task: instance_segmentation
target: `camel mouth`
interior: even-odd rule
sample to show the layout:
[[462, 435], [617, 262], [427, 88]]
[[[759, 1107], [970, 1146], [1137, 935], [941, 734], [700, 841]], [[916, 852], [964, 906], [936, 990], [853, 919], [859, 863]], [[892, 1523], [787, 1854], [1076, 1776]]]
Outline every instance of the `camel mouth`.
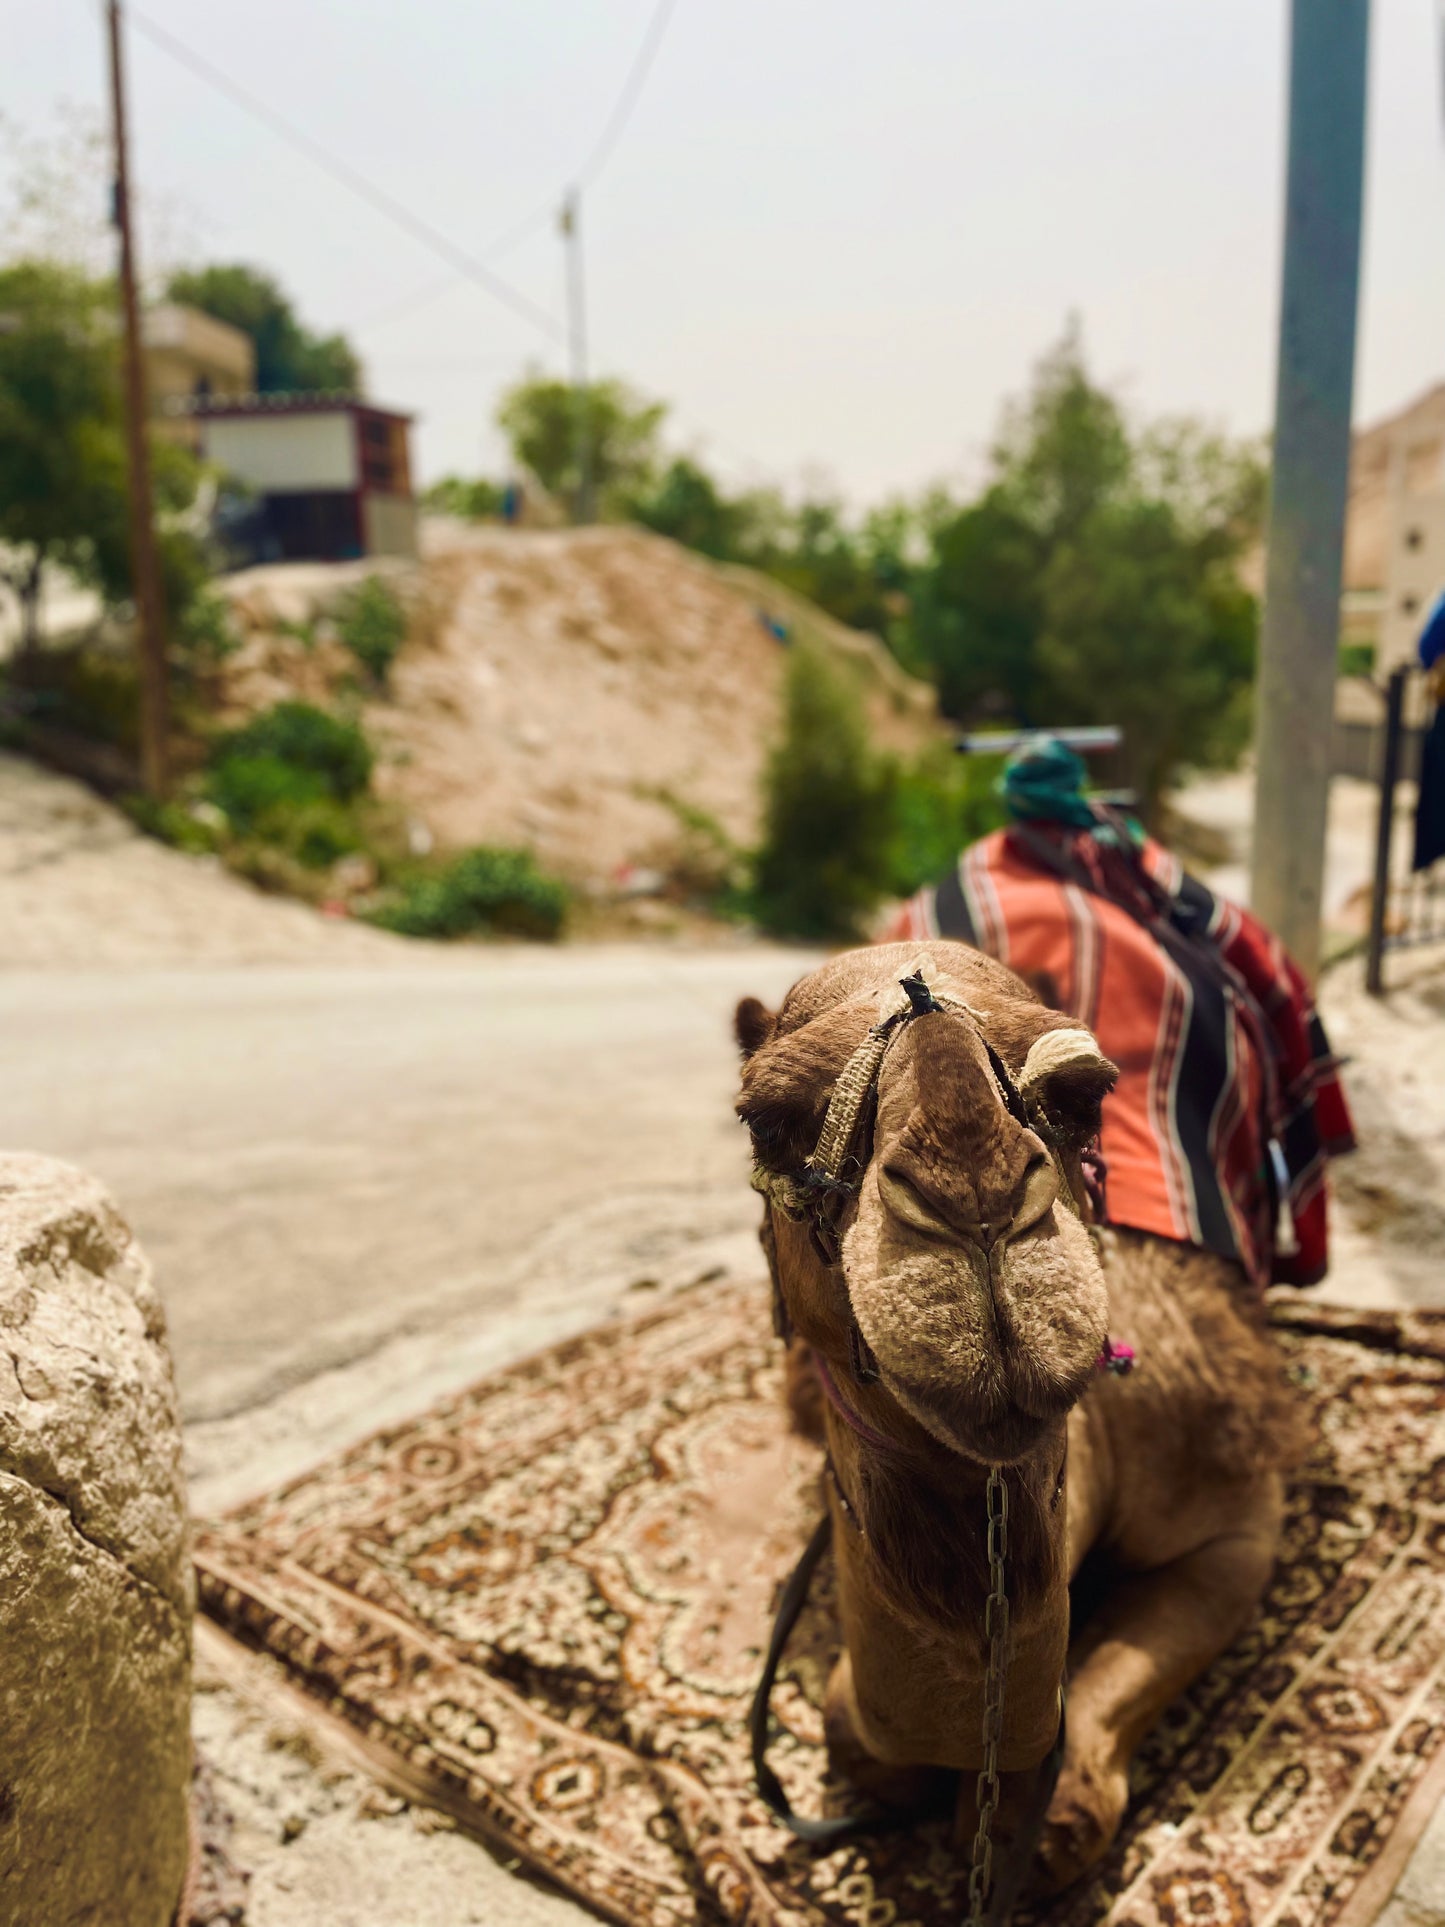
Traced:
[[1049, 1409], [1035, 1412], [1011, 1396], [980, 1397], [977, 1387], [961, 1385], [942, 1390], [936, 1382], [923, 1387], [885, 1369], [882, 1382], [903, 1408], [937, 1441], [961, 1456], [980, 1463], [1010, 1465], [1030, 1458], [1056, 1430], [1075, 1399], [1051, 1402]]
[[1072, 1214], [1053, 1208], [1016, 1238], [987, 1250], [970, 1240], [926, 1240], [882, 1211], [869, 1211], [868, 1197], [844, 1243], [844, 1272], [853, 1315], [879, 1366], [883, 1379], [904, 1410], [943, 1445], [970, 1458], [1005, 1464], [1026, 1456], [1061, 1425], [1090, 1387], [1108, 1327], [1108, 1291], [1088, 1232]]

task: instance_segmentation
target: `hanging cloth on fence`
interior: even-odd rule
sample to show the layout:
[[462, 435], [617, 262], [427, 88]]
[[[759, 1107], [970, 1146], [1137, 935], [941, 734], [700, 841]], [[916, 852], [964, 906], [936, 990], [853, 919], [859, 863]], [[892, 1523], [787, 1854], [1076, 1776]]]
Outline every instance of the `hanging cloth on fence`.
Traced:
[[1428, 868], [1445, 855], [1445, 704], [1438, 704], [1422, 740], [1420, 770], [1415, 825], [1413, 868], [1417, 872]]

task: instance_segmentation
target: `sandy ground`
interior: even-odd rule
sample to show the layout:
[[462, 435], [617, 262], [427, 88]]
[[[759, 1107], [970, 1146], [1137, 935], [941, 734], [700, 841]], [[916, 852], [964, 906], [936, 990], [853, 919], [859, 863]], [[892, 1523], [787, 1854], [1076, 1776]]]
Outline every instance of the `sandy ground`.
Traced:
[[[756, 946], [432, 950], [329, 922], [141, 840], [73, 786], [0, 757], [0, 1053], [0, 1140], [72, 1158], [111, 1183], [151, 1251], [167, 1299], [186, 1412], [194, 1507], [209, 1514], [298, 1471], [357, 1435], [562, 1336], [703, 1279], [757, 1274], [756, 1211], [730, 1101], [736, 1071], [727, 1015], [744, 991], [775, 998], [810, 961], [806, 954]], [[497, 1863], [483, 1845], [385, 1794], [350, 1761], [333, 1759], [262, 1662], [239, 1674], [202, 1644], [195, 1729], [236, 1823], [233, 1854], [251, 1872], [250, 1927], [560, 1927], [588, 1916]], [[1366, 999], [1354, 964], [1328, 974], [1323, 1000], [1368, 1145], [1340, 1174], [1332, 1298], [1370, 1304], [1445, 1304], [1440, 1252], [1445, 1138], [1445, 957], [1392, 959], [1392, 998]], [[1438, 1818], [1385, 1916], [1389, 1927], [1445, 1927], [1445, 1819]]]
[[376, 962], [412, 948], [376, 930], [326, 920], [305, 905], [264, 895], [228, 875], [215, 859], [184, 856], [141, 834], [123, 815], [68, 778], [50, 773], [12, 754], [0, 752], [0, 968], [69, 966], [98, 967], [320, 961], [337, 964]]

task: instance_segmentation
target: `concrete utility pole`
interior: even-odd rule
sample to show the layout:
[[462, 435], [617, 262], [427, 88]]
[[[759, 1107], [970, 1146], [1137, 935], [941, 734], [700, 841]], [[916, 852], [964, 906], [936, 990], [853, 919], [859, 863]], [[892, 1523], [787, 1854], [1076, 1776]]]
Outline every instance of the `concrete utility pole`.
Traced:
[[579, 524], [590, 524], [595, 514], [592, 440], [587, 375], [580, 189], [574, 188], [568, 192], [560, 217], [560, 227], [567, 246], [569, 359], [574, 406], [574, 454], [578, 477], [574, 506], [574, 521]]
[[107, 8], [114, 153], [114, 219], [120, 242], [119, 274], [123, 329], [123, 382], [128, 459], [130, 538], [139, 663], [141, 772], [145, 792], [156, 800], [164, 796], [168, 782], [168, 697], [163, 596], [155, 535], [137, 285], [137, 269], [131, 209], [120, 0], [109, 0]]
[[1318, 963], [1345, 516], [1347, 502], [1360, 246], [1369, 0], [1292, 0], [1288, 169], [1271, 507], [1257, 714], [1258, 767], [1251, 904], [1313, 979]]

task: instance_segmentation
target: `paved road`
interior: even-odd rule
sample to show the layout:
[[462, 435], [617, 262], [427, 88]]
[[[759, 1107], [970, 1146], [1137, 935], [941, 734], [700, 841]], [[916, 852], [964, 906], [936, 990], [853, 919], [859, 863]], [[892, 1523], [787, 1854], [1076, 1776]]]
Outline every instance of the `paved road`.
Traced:
[[529, 1253], [541, 1250], [585, 1275], [622, 1262], [644, 1271], [694, 1226], [714, 1231], [754, 1221], [741, 1134], [730, 1110], [737, 1066], [728, 1025], [739, 994], [779, 995], [810, 961], [802, 953], [754, 947], [682, 952], [636, 948], [472, 951], [451, 962], [380, 967], [0, 974], [0, 1142], [83, 1164], [111, 1186], [150, 1254], [167, 1303], [185, 1411], [194, 1422], [243, 1411], [325, 1368], [362, 1356], [389, 1338], [525, 1289]]

